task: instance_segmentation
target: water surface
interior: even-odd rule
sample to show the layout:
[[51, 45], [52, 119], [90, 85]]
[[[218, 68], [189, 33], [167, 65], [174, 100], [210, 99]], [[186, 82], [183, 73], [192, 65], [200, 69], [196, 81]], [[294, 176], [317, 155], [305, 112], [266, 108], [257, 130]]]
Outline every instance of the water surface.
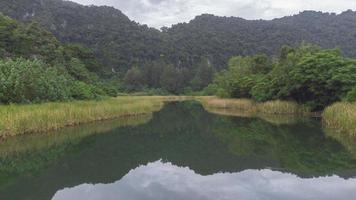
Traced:
[[169, 103], [159, 112], [151, 116], [144, 116], [125, 121], [119, 120], [66, 129], [54, 135], [37, 135], [13, 138], [0, 145], [0, 199], [18, 200], [43, 200], [47, 199], [60, 200], [84, 200], [115, 199], [134, 200], [138, 199], [149, 200], [167, 200], [212, 199], [236, 200], [269, 199], [273, 200], [286, 199], [352, 199], [356, 194], [356, 154], [341, 139], [323, 131], [319, 121], [311, 119], [289, 120], [274, 120], [225, 116], [208, 113], [197, 102]]

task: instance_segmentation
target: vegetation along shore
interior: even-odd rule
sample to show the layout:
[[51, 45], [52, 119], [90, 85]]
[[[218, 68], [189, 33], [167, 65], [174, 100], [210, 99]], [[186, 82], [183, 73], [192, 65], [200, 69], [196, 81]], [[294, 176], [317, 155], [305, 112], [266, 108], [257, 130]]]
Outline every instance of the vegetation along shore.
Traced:
[[332, 128], [355, 135], [356, 131], [355, 103], [356, 99], [356, 60], [338, 49], [326, 49], [316, 45], [303, 43], [291, 46], [280, 46], [279, 54], [235, 53], [236, 55], [227, 55], [217, 64], [213, 58], [201, 55], [187, 67], [180, 61], [189, 59], [178, 59], [178, 65], [168, 60], [168, 56], [161, 54], [158, 58], [142, 63], [113, 62], [118, 66], [124, 66], [128, 69], [109, 68], [98, 58], [98, 52], [81, 43], [63, 42], [41, 24], [34, 22], [20, 22], [0, 13], [0, 137], [29, 133], [42, 132], [59, 129], [63, 127], [124, 116], [151, 113], [157, 110], [168, 100], [176, 100], [177, 96], [165, 97], [137, 97], [133, 96], [115, 97], [119, 94], [176, 95], [200, 95], [220, 97], [183, 97], [179, 100], [192, 99], [200, 100], [207, 110], [222, 113], [215, 109], [238, 110], [250, 116], [271, 115], [314, 116], [325, 111], [322, 116], [325, 127]]
[[347, 133], [351, 135], [356, 136], [356, 103], [350, 103], [342, 102], [340, 103], [336, 103], [326, 108], [322, 115], [323, 119], [323, 124], [324, 124], [326, 128], [337, 130], [342, 133]]
[[227, 99], [215, 97], [207, 97], [203, 98], [200, 98], [200, 100], [205, 109], [209, 110], [210, 109], [223, 109], [236, 110], [250, 115], [265, 114], [288, 115], [306, 116], [310, 116], [312, 113], [308, 107], [298, 104], [294, 102], [277, 100], [273, 101], [269, 101], [261, 103], [250, 99]]
[[111, 119], [121, 117], [138, 115], [149, 114], [160, 109], [161, 108], [166, 97], [118, 97], [97, 101], [79, 101], [56, 103], [30, 104], [28, 105], [6, 105], [0, 106], [0, 135], [2, 138], [21, 134], [41, 132], [56, 130], [64, 127], [97, 121]]
[[[105, 120], [131, 116], [147, 115], [160, 110], [165, 102], [170, 101], [196, 100], [200, 102], [207, 111], [212, 113], [234, 115], [238, 112], [242, 116], [269, 118], [272, 116], [280, 116], [284, 118], [293, 117], [309, 117], [319, 115], [311, 111], [308, 107], [293, 102], [277, 100], [261, 103], [248, 99], [227, 99], [209, 96], [195, 96], [197, 97], [181, 96], [121, 96], [123, 97], [109, 98], [103, 100], [79, 101], [51, 103], [34, 104], [22, 105], [18, 104], [4, 105], [0, 106], [0, 136], [4, 138], [17, 135], [32, 133], [46, 132], [54, 130], [58, 130], [65, 127]], [[326, 108], [322, 115], [323, 121], [325, 127], [339, 130], [347, 133], [356, 134], [356, 115], [356, 103], [337, 103]]]

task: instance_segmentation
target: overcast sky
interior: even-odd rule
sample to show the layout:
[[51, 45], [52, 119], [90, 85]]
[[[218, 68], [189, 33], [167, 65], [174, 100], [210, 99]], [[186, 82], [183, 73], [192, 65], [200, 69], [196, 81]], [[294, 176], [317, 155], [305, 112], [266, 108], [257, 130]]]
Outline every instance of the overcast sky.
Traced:
[[153, 27], [159, 28], [163, 26], [169, 26], [181, 22], [188, 22], [196, 16], [205, 13], [213, 14], [221, 16], [232, 16], [241, 17], [247, 19], [271, 19], [288, 15], [296, 14], [304, 10], [313, 10], [339, 13], [349, 9], [356, 10], [356, 0], [71, 0], [86, 5], [105, 5], [112, 6], [120, 10], [133, 20], [143, 24], [147, 24]]

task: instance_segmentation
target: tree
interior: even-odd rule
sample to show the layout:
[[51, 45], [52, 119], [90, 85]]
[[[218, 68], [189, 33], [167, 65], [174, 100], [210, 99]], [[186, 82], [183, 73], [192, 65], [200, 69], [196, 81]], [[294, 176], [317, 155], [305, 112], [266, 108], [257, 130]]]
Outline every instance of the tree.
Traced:
[[163, 72], [162, 74], [161, 83], [161, 87], [169, 92], [174, 93], [178, 93], [182, 91], [183, 89], [182, 85], [183, 85], [182, 79], [182, 75], [181, 71], [177, 70], [177, 69], [170, 65], [169, 65], [165, 67]]
[[257, 55], [255, 56], [248, 56], [244, 57], [240, 56], [232, 57], [229, 62], [228, 70], [222, 72], [216, 77], [214, 82], [218, 87], [220, 92], [224, 97], [245, 98], [252, 98], [251, 92], [252, 88], [256, 85], [257, 80], [261, 79], [262, 76], [270, 71], [272, 67], [272, 65], [268, 58], [264, 55]]
[[38, 60], [30, 61], [22, 59], [13, 60], [0, 61], [0, 103], [24, 103], [46, 101], [61, 101], [71, 99], [71, 94], [69, 90], [71, 81], [66, 75], [62, 74], [52, 67], [48, 67], [42, 62]]
[[142, 71], [136, 66], [136, 67], [131, 68], [126, 74], [124, 80], [126, 86], [129, 91], [136, 91], [142, 89], [144, 86], [144, 79]]
[[191, 82], [192, 88], [193, 90], [197, 91], [201, 90], [209, 85], [212, 81], [214, 77], [215, 71], [212, 65], [209, 60], [210, 59], [204, 58], [203, 58], [201, 62], [198, 66], [193, 79]]
[[279, 58], [272, 63], [262, 56], [233, 57], [229, 62], [229, 66], [228, 70], [222, 72], [214, 79], [213, 84], [210, 88], [215, 88], [216, 94], [229, 97], [242, 98], [252, 98], [258, 101], [266, 101], [275, 99], [292, 100], [308, 106], [313, 110], [321, 110], [332, 103], [347, 98], [352, 99], [353, 93], [351, 92], [356, 85], [356, 60], [343, 57], [340, 51], [336, 49], [323, 49], [317, 46], [304, 44], [296, 48], [283, 47]]

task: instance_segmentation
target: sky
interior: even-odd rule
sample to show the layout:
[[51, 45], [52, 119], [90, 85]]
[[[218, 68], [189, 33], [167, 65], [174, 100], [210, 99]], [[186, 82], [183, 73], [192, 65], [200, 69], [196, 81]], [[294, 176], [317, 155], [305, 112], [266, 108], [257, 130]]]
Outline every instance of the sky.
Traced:
[[146, 24], [152, 27], [159, 28], [165, 26], [169, 27], [173, 24], [184, 22], [188, 22], [196, 16], [205, 13], [221, 16], [230, 16], [241, 17], [247, 19], [272, 19], [290, 15], [297, 14], [301, 11], [308, 10], [314, 10], [318, 11], [339, 13], [349, 9], [356, 10], [356, 0], [71, 0], [75, 2], [86, 5], [103, 5], [112, 6], [120, 10], [131, 19], [142, 24]]

